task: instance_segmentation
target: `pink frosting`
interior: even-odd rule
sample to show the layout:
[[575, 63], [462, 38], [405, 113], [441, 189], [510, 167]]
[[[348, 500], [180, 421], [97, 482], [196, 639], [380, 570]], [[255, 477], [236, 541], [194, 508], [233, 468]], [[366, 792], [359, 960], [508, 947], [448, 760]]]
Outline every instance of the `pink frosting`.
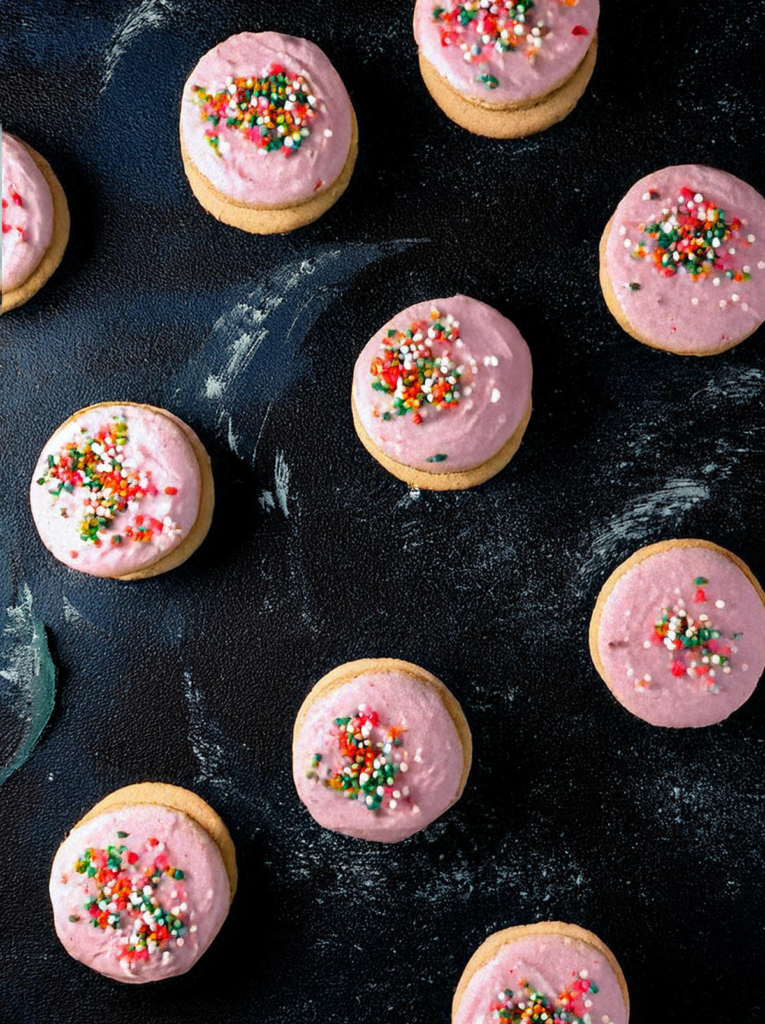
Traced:
[[[326, 828], [359, 838], [389, 843], [402, 840], [421, 830], [446, 811], [456, 798], [464, 767], [463, 749], [457, 728], [436, 690], [431, 686], [401, 671], [363, 673], [315, 701], [299, 731], [293, 751], [293, 775], [299, 796], [317, 822]], [[356, 715], [360, 708], [368, 714], [377, 713], [380, 722], [368, 735], [373, 744], [386, 743], [391, 727], [403, 727], [401, 746], [393, 746], [383, 755], [402, 767], [393, 777], [392, 793], [387, 793], [378, 809], [369, 809], [363, 799], [349, 799], [341, 791], [327, 787], [323, 780], [346, 764], [339, 749], [337, 719]], [[321, 761], [316, 765], [313, 758], [321, 754]]]
[[[191, 968], [212, 942], [226, 917], [230, 903], [230, 884], [222, 857], [214, 840], [185, 814], [157, 805], [135, 805], [128, 809], [109, 811], [75, 828], [56, 853], [51, 873], [50, 892], [57, 934], [71, 956], [104, 975], [129, 984], [156, 981], [182, 974]], [[148, 935], [157, 935], [157, 912], [161, 910], [173, 918], [165, 925], [170, 933], [149, 952]], [[104, 875], [88, 876], [87, 863], [105, 866], [109, 847], [115, 847], [115, 857]], [[102, 916], [95, 927], [91, 911], [84, 906], [94, 898], [101, 901]], [[148, 934], [142, 941], [133, 935], [145, 923]], [[146, 875], [152, 875], [158, 866], [158, 883], [150, 885]], [[141, 906], [141, 895], [156, 902]], [[121, 907], [117, 902], [119, 892], [124, 891]], [[89, 862], [85, 854], [92, 850]]]
[[[355, 367], [353, 393], [358, 415], [368, 435], [383, 452], [400, 463], [434, 473], [443, 473], [474, 468], [484, 463], [498, 452], [521, 424], [531, 402], [532, 365], [529, 349], [516, 327], [496, 310], [474, 299], [458, 295], [451, 298], [422, 302], [401, 312], [375, 334], [361, 352]], [[372, 388], [377, 379], [371, 372], [372, 361], [380, 354], [390, 329], [406, 330], [413, 322], [432, 321], [432, 311], [438, 311], [441, 320], [451, 315], [458, 324], [459, 338], [451, 344], [435, 343], [434, 350], [462, 368], [457, 404], [437, 408], [424, 403], [418, 411], [423, 421], [417, 425], [412, 411], [399, 416], [394, 408], [392, 395]], [[445, 454], [445, 459], [431, 460]]]
[[[181, 130], [186, 150], [194, 165], [216, 189], [231, 198], [256, 207], [277, 207], [303, 202], [324, 191], [338, 178], [349, 157], [352, 132], [352, 108], [345, 86], [325, 54], [313, 42], [272, 32], [256, 33], [245, 32], [231, 37], [204, 55], [187, 81], [182, 101]], [[202, 119], [194, 88], [201, 85], [209, 93], [219, 92], [231, 78], [266, 76], [274, 64], [282, 66], [288, 73], [305, 76], [316, 100], [316, 115], [308, 124], [310, 133], [296, 150], [265, 151], [240, 130], [221, 123], [219, 151], [210, 145], [206, 132], [211, 125]]]
[[[496, 103], [524, 102], [546, 94], [560, 86], [576, 71], [596, 35], [599, 15], [599, 0], [576, 0], [572, 5], [560, 0], [536, 0], [528, 13], [518, 15], [512, 0], [499, 0], [494, 4], [481, 0], [460, 3], [455, 0], [417, 0], [414, 17], [414, 33], [421, 53], [459, 92], [468, 97]], [[447, 22], [433, 18], [436, 9], [442, 9], [447, 16], [462, 9], [477, 10], [481, 19], [489, 17], [489, 23], [474, 18], [463, 27], [459, 21]], [[495, 47], [497, 35], [493, 30], [494, 14], [503, 21], [497, 27], [519, 41], [515, 49], [503, 52]], [[482, 41], [486, 35], [492, 36], [488, 42]], [[516, 25], [522, 36], [513, 31]]]
[[[765, 200], [748, 184], [725, 172], [698, 165], [672, 166], [642, 179], [632, 187], [616, 208], [605, 252], [605, 270], [626, 318], [637, 332], [656, 345], [676, 353], [707, 352], [742, 339], [765, 319]], [[738, 217], [742, 224], [716, 252], [722, 266], [696, 278], [682, 268], [671, 276], [664, 276], [651, 257], [655, 243], [642, 232], [643, 225], [662, 222], [676, 212], [683, 188], [701, 196], [701, 209], [710, 204], [724, 212], [727, 223]], [[648, 252], [642, 259], [632, 256], [640, 240], [646, 241]], [[752, 279], [737, 281], [726, 277], [726, 269], [736, 274], [749, 273]]]
[[[645, 558], [621, 576], [604, 604], [596, 646], [611, 688], [621, 703], [634, 714], [655, 725], [674, 727], [697, 727], [718, 723], [742, 705], [751, 695], [765, 666], [765, 607], [755, 587], [737, 565], [720, 552], [703, 547], [671, 548]], [[706, 627], [720, 633], [707, 652], [698, 649], [672, 651], [655, 633], [655, 624], [662, 619], [665, 607], [672, 616], [676, 609], [685, 609], [690, 631]]]
[[599, 991], [582, 993], [574, 1008], [580, 1018], [592, 1020], [592, 1024], [627, 1024], [629, 1016], [617, 976], [604, 955], [595, 947], [588, 943], [560, 935], [536, 935], [532, 933], [504, 945], [495, 957], [472, 975], [460, 1001], [454, 1024], [494, 1024], [498, 1016], [490, 1009], [499, 1002], [499, 995], [509, 988], [516, 999], [523, 991], [521, 983], [525, 981], [555, 1006], [557, 997], [577, 983], [593, 983]]
[[30, 154], [17, 138], [2, 132], [2, 260], [0, 265], [2, 293], [6, 293], [22, 285], [38, 267], [52, 239], [54, 216], [53, 202], [49, 186]]
[[[180, 420], [168, 414], [140, 407], [115, 404], [88, 410], [58, 429], [41, 454], [31, 483], [30, 498], [33, 517], [43, 543], [56, 558], [77, 570], [97, 576], [122, 576], [151, 565], [176, 548], [188, 534], [198, 518], [201, 494], [201, 477], [198, 461]], [[127, 442], [121, 447], [109, 441], [103, 450], [103, 462], [96, 464], [103, 470], [114, 472], [113, 463], [122, 463], [121, 475], [141, 492], [123, 511], [116, 511], [98, 532], [96, 540], [83, 540], [81, 534], [86, 502], [92, 503], [94, 494], [106, 496], [106, 491], [86, 488], [87, 475], [78, 470], [69, 489], [60, 489], [61, 475], [52, 479], [49, 458], [60, 460], [53, 469], [60, 474], [61, 452], [76, 443], [80, 450], [108, 427], [112, 439], [117, 422], [127, 424]]]

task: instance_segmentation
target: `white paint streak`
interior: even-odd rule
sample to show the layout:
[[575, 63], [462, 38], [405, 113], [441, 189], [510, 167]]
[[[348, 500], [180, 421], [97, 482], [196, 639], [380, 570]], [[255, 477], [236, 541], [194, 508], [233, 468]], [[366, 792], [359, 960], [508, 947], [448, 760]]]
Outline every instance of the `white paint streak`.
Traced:
[[34, 621], [32, 595], [28, 585], [24, 583], [18, 604], [10, 606], [6, 609], [7, 621], [3, 631], [6, 646], [9, 652], [6, 668], [0, 669], [0, 677], [14, 683], [20, 683], [39, 675], [40, 667], [39, 652], [33, 644], [36, 630]]
[[275, 401], [272, 399], [269, 403], [262, 421], [261, 424], [257, 439], [253, 448], [252, 459], [251, 463], [253, 467], [256, 465], [256, 461], [257, 451], [268, 419]]
[[283, 451], [277, 451], [275, 462], [275, 493], [277, 501], [285, 517], [288, 518], [290, 514], [288, 505], [289, 493], [290, 470], [286, 462]]
[[137, 5], [133, 4], [126, 14], [119, 22], [112, 36], [110, 46], [105, 55], [102, 82], [100, 90], [101, 95], [108, 87], [120, 61], [131, 45], [146, 31], [158, 27], [167, 15], [173, 11], [173, 0], [142, 0]]
[[63, 599], [63, 612], [65, 620], [70, 625], [83, 619], [82, 613], [72, 604], [68, 598], [64, 594]]

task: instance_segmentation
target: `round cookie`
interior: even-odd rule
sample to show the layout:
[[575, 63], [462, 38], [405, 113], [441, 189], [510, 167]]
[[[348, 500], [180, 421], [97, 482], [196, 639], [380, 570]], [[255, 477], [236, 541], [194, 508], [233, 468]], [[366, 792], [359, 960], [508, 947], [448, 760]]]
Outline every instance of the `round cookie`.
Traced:
[[603, 234], [600, 246], [600, 282], [607, 305], [623, 329], [645, 345], [682, 355], [714, 355], [735, 346], [756, 330], [765, 317], [765, 199], [749, 185], [726, 172], [699, 165], [680, 165], [666, 168], [637, 182], [618, 205]]
[[519, 447], [531, 413], [532, 364], [529, 349], [515, 326], [491, 306], [459, 294], [451, 298], [418, 303], [401, 312], [375, 334], [362, 351], [355, 366], [352, 394], [353, 423], [364, 446], [389, 472], [413, 487], [436, 490], [463, 489], [478, 485], [503, 469]]
[[318, 682], [306, 698], [298, 714], [293, 733], [293, 775], [298, 795], [313, 817], [323, 827], [358, 838], [387, 843], [398, 842], [425, 828], [458, 800], [467, 780], [473, 755], [470, 729], [458, 702], [440, 680], [416, 665], [396, 659], [363, 659], [338, 666]]
[[452, 1009], [452, 1024], [493, 1024], [497, 1019], [519, 1022], [545, 1021], [549, 1024], [627, 1024], [629, 1017], [629, 997], [625, 978], [614, 955], [596, 935], [578, 926], [559, 922], [541, 922], [535, 924], [512, 927], [493, 934], [479, 947], [466, 966], [455, 993]]
[[71, 568], [96, 576], [132, 580], [158, 575], [180, 565], [198, 548], [209, 530], [214, 503], [214, 487], [209, 456], [191, 428], [169, 412], [148, 405], [128, 402], [95, 404], [73, 414], [56, 431], [42, 450], [32, 479], [30, 497], [32, 515], [44, 545], [58, 559]]
[[252, 233], [288, 232], [316, 220], [336, 202], [349, 183], [357, 156], [358, 138], [356, 118], [345, 86], [326, 55], [311, 41], [272, 32], [244, 33], [233, 36], [209, 51], [196, 66], [184, 88], [180, 123], [183, 164], [194, 194], [204, 208], [222, 222]]
[[238, 882], [234, 845], [223, 821], [200, 797], [180, 787], [158, 783], [143, 783], [119, 789], [101, 801], [77, 823], [56, 852], [51, 872], [50, 893], [57, 935], [71, 956], [107, 977], [130, 984], [157, 981], [187, 972], [211, 944], [227, 915]]
[[670, 540], [641, 548], [614, 571], [603, 586], [592, 616], [589, 634], [591, 656], [598, 671], [619, 702], [637, 716], [654, 725], [679, 728], [707, 726], [724, 720], [751, 696], [765, 665], [765, 594], [749, 568], [731, 552], [706, 540]]
[[8, 132], [0, 132], [0, 143], [2, 170], [2, 258], [0, 262], [0, 286], [2, 290], [0, 313], [9, 311], [27, 302], [48, 280], [60, 263], [69, 238], [70, 220], [67, 202], [61, 185], [46, 160], [32, 148]]
[[434, 100], [453, 122], [477, 134], [498, 138], [512, 138], [530, 135], [544, 130], [566, 117], [575, 107], [590, 80], [596, 60], [599, 0], [447, 0], [416, 0], [414, 27], [423, 79]]

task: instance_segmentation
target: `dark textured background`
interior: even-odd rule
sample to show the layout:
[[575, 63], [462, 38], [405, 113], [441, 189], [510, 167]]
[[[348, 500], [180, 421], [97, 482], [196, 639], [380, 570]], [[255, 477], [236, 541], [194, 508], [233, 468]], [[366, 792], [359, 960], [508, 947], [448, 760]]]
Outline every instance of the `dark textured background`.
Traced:
[[[589, 663], [586, 626], [600, 584], [615, 565], [642, 544], [678, 535], [706, 537], [730, 547], [765, 578], [763, 471], [763, 331], [730, 353], [699, 361], [647, 350], [622, 333], [605, 309], [597, 284], [597, 241], [617, 200], [638, 177], [668, 163], [702, 161], [726, 168], [765, 192], [762, 66], [765, 8], [756, 0], [735, 4], [606, 1], [595, 80], [573, 116], [538, 138], [507, 143], [473, 137], [447, 122], [420, 83], [407, 0], [308, 0], [303, 4], [166, 0], [4, 0], [0, 9], [0, 117], [51, 160], [72, 205], [72, 238], [61, 268], [38, 297], [0, 322], [0, 595], [16, 626], [42, 619], [59, 672], [56, 710], [34, 754], [0, 789], [0, 1018], [4, 1024], [82, 1024], [85, 1020], [195, 1022], [446, 1022], [454, 985], [471, 951], [495, 928], [546, 918], [573, 920], [596, 931], [617, 953], [630, 983], [634, 1024], [684, 1020], [744, 1024], [762, 1021], [765, 881], [765, 686], [727, 723], [698, 732], [659, 731], [633, 718], [613, 700]], [[55, 937], [45, 887], [54, 850], [71, 824], [108, 790], [148, 777], [193, 787], [225, 816], [237, 844], [242, 885], [221, 936], [190, 975], [156, 986], [119, 987], [69, 959]], [[276, 29], [310, 37], [327, 51], [351, 92], [362, 130], [360, 159], [347, 195], [319, 223], [284, 238], [256, 238], [216, 224], [192, 199], [181, 168], [176, 126], [182, 83], [204, 50], [243, 29]], [[366, 339], [396, 311], [416, 301], [459, 291], [489, 302], [519, 324], [535, 360], [534, 412], [524, 444], [508, 469], [474, 493], [411, 495], [368, 456], [354, 436], [348, 400], [353, 362]], [[200, 552], [178, 571], [138, 585], [101, 581], [69, 571], [43, 552], [28, 513], [26, 488], [38, 451], [60, 421], [79, 406], [106, 399], [147, 401], [170, 409], [195, 426], [212, 455], [219, 497], [212, 532]], [[294, 795], [289, 768], [293, 717], [312, 683], [337, 663], [368, 654], [408, 658], [439, 674], [462, 702], [475, 736], [476, 760], [463, 802], [427, 831], [395, 847], [364, 845], [315, 826]]]

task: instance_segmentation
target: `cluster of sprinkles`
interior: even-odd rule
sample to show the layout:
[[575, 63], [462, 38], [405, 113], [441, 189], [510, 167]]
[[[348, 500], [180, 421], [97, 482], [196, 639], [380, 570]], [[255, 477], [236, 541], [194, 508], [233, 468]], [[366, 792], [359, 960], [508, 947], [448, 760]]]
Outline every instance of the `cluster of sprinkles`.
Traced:
[[[445, 0], [446, 6], [435, 4], [432, 11], [433, 20], [438, 24], [442, 46], [459, 46], [467, 63], [486, 63], [492, 51], [498, 53], [523, 52], [530, 61], [536, 59], [545, 39], [552, 31], [542, 19], [535, 19], [533, 14], [534, 0]], [[496, 89], [500, 83], [495, 75], [482, 73], [475, 76], [475, 80], [489, 89]], [[579, 24], [572, 28], [573, 35], [589, 35], [588, 30]], [[579, 0], [557, 0], [562, 7], [574, 7]]]
[[[159, 493], [149, 473], [133, 466], [125, 456], [125, 448], [128, 442], [128, 427], [125, 421], [115, 421], [102, 426], [92, 438], [84, 427], [81, 431], [81, 437], [64, 445], [58, 453], [48, 455], [46, 472], [37, 480], [37, 485], [55, 484], [49, 492], [56, 499], [79, 488], [85, 492], [79, 529], [80, 540], [102, 546], [104, 536], [119, 517], [129, 512], [135, 513], [123, 532], [111, 532], [110, 543], [118, 546], [125, 540], [144, 544], [160, 533], [174, 538], [182, 532], [168, 515], [162, 519], [136, 514], [141, 498]], [[177, 495], [177, 487], [166, 487], [163, 492], [169, 496]], [[67, 519], [67, 509], [63, 507], [60, 514]]]
[[589, 1011], [593, 1004], [590, 997], [598, 992], [598, 986], [588, 979], [588, 970], [582, 970], [572, 983], [555, 1000], [535, 989], [523, 980], [519, 982], [519, 989], [515, 992], [509, 988], [499, 993], [496, 1000], [491, 1007], [491, 1019], [512, 1024], [531, 1024], [531, 1022], [544, 1022], [544, 1024], [592, 1024], [592, 1018]]
[[[85, 850], [73, 867], [76, 872], [84, 877], [89, 899], [82, 905], [88, 917], [72, 914], [68, 919], [73, 923], [89, 921], [94, 928], [119, 930], [128, 927], [115, 956], [130, 963], [144, 960], [161, 951], [165, 959], [171, 955], [167, 947], [172, 939], [178, 947], [183, 946], [185, 931], [196, 932], [196, 924], [188, 927], [184, 917], [188, 909], [177, 887], [173, 886], [169, 898], [180, 901], [167, 910], [155, 895], [163, 879], [173, 883], [183, 881], [185, 872], [171, 866], [164, 850], [164, 844], [155, 838], [148, 838], [143, 853], [149, 858], [142, 868], [135, 868], [141, 856], [121, 843]], [[116, 838], [125, 840], [129, 833], [119, 831]]]
[[[7, 223], [3, 215], [2, 222], [2, 233], [5, 234], [14, 230], [18, 233], [19, 240], [23, 242], [25, 240], [23, 227], [17, 226], [13, 226]], [[22, 198], [12, 186], [9, 190], [11, 201], [15, 206], [23, 207], [23, 202]], [[2, 210], [5, 211], [9, 205], [8, 200], [2, 198]]]
[[[362, 704], [354, 714], [336, 719], [338, 749], [342, 760], [339, 768], [327, 768], [322, 779], [321, 763], [323, 759], [321, 754], [314, 754], [307, 776], [342, 794], [348, 799], [361, 801], [369, 810], [376, 811], [383, 807], [394, 810], [404, 801], [410, 801], [409, 787], [401, 784], [399, 777], [409, 771], [405, 755], [395, 758], [403, 742], [404, 727], [398, 725], [384, 729], [384, 739], [374, 740], [373, 731], [381, 727], [379, 714]], [[419, 810], [416, 805], [412, 805], [413, 813]]]
[[[635, 242], [625, 236], [624, 245], [635, 260], [649, 260], [660, 274], [672, 278], [681, 271], [687, 273], [695, 281], [711, 278], [714, 285], [719, 285], [724, 278], [739, 283], [751, 280], [751, 265], [736, 266], [737, 245], [745, 251], [757, 240], [754, 234], [742, 234], [742, 220], [734, 216], [729, 219], [724, 209], [701, 193], [684, 186], [679, 192], [676, 203], [662, 208], [660, 216], [639, 225], [640, 238]], [[655, 189], [643, 193], [642, 200], [651, 202], [661, 200], [661, 195]], [[640, 290], [640, 283], [634, 282], [627, 285], [632, 290]], [[627, 228], [621, 227], [620, 232], [627, 236]], [[739, 295], [733, 294], [732, 301], [739, 301]], [[694, 297], [693, 303], [698, 305], [698, 299]]]
[[[372, 388], [392, 396], [392, 410], [398, 415], [405, 415], [411, 411], [413, 424], [421, 424], [428, 406], [441, 410], [456, 407], [463, 394], [470, 394], [470, 387], [461, 388], [459, 384], [466, 367], [452, 358], [453, 348], [460, 346], [459, 323], [451, 314], [443, 318], [437, 309], [432, 309], [429, 320], [417, 321], [404, 330], [391, 328], [381, 343], [383, 354], [374, 358], [371, 365]], [[391, 412], [383, 412], [382, 419], [391, 420]], [[471, 360], [471, 370], [476, 365]]]
[[[672, 608], [664, 607], [656, 622], [650, 639], [644, 642], [644, 647], [649, 648], [655, 644], [662, 644], [670, 653], [669, 670], [674, 677], [679, 678], [687, 676], [698, 680], [708, 693], [720, 692], [716, 673], [730, 674], [730, 655], [736, 651], [713, 624], [709, 615], [702, 611], [695, 617], [689, 613], [683, 601], [679, 600]], [[708, 604], [706, 589], [709, 582], [705, 577], [698, 577], [693, 580], [695, 589], [694, 604]], [[650, 689], [651, 677], [647, 675], [635, 682], [636, 690]], [[719, 610], [725, 606], [725, 602], [719, 598], [714, 604]], [[734, 633], [731, 638], [734, 642], [740, 637], [741, 633]]]
[[310, 123], [316, 116], [318, 101], [312, 92], [304, 73], [296, 74], [288, 71], [281, 65], [273, 63], [265, 77], [229, 77], [224, 84], [210, 88], [193, 86], [194, 98], [199, 105], [202, 120], [208, 123], [205, 133], [208, 143], [220, 156], [226, 151], [227, 143], [220, 133], [223, 125], [240, 133], [266, 152], [283, 151], [286, 156], [299, 149], [311, 132]]

